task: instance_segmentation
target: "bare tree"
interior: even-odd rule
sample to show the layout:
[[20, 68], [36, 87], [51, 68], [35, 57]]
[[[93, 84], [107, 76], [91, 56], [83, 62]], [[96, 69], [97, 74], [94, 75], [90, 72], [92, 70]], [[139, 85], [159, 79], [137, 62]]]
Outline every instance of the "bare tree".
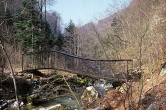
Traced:
[[11, 62], [8, 55], [7, 54], [5, 50], [1, 40], [0, 41], [0, 47], [1, 47], [5, 57], [6, 57], [6, 58], [8, 62], [11, 73], [14, 85], [15, 93], [17, 104], [17, 106], [18, 110], [21, 110], [18, 97], [17, 92], [17, 87], [15, 78], [14, 73]]
[[94, 24], [92, 23], [91, 27], [92, 25], [92, 29], [97, 37], [101, 45], [105, 55], [106, 59], [109, 59], [104, 46], [103, 43], [103, 42], [98, 31], [97, 30]]

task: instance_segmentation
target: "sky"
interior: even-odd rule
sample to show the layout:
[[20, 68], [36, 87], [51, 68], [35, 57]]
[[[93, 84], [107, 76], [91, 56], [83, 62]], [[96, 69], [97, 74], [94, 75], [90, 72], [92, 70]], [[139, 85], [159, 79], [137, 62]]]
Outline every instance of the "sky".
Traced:
[[125, 6], [128, 6], [130, 0], [56, 0], [56, 1], [49, 6], [48, 6], [47, 10], [50, 11], [55, 11], [59, 13], [62, 19], [62, 21], [64, 25], [68, 24], [71, 19], [75, 24], [76, 25], [83, 25], [91, 21], [95, 22], [97, 20], [102, 19], [107, 16], [110, 15], [110, 12], [115, 12], [115, 10], [119, 9]]

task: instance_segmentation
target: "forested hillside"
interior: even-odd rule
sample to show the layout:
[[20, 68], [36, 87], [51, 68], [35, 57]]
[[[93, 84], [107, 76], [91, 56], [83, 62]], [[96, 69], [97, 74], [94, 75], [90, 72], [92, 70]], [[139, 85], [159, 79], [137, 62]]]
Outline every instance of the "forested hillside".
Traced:
[[[111, 59], [118, 59], [125, 58], [140, 59], [144, 64], [148, 64], [149, 60], [158, 66], [165, 57], [165, 43], [163, 39], [165, 39], [165, 1], [159, 0], [149, 0], [145, 1], [141, 0], [136, 0], [132, 1], [130, 5], [124, 9], [119, 11], [112, 15], [102, 20], [99, 20], [97, 24], [93, 23], [92, 22], [83, 26], [76, 26], [70, 22], [67, 28], [65, 28], [64, 35], [61, 31], [61, 17], [55, 12], [50, 13], [48, 12], [45, 13], [45, 7], [44, 2], [37, 2], [33, 0], [29, 1], [19, 1], [21, 0], [11, 1], [10, 0], [6, 2], [4, 1], [1, 2], [1, 32], [0, 30], [1, 39], [9, 53], [13, 58], [17, 54], [27, 51], [54, 49], [56, 45], [59, 46], [59, 49], [80, 55], [92, 57], [96, 58]], [[74, 52], [69, 51], [71, 47]], [[65, 42], [63, 47], [62, 49], [63, 42]]]
[[[120, 10], [116, 13], [112, 15], [111, 15], [105, 19], [101, 20], [96, 24], [92, 23], [87, 24], [84, 26], [78, 28], [78, 32], [84, 42], [82, 46], [81, 44], [82, 54], [92, 57], [101, 58], [117, 59], [124, 58], [129, 58], [141, 60], [142, 64], [148, 65], [150, 61], [151, 63], [152, 61], [152, 65], [156, 66], [160, 66], [161, 63], [165, 60], [166, 54], [165, 55], [166, 49], [165, 51], [166, 44], [164, 38], [165, 40], [165, 29], [166, 27], [165, 22], [166, 18], [165, 13], [166, 12], [165, 5], [166, 5], [164, 0], [133, 0], [129, 6], [122, 10]], [[115, 7], [110, 7], [113, 8]]]
[[[122, 7], [110, 5], [110, 8], [107, 10], [108, 16], [95, 22], [90, 22], [84, 25], [78, 26], [71, 19], [64, 27], [63, 22], [63, 19], [59, 13], [55, 11], [47, 11], [47, 9], [51, 3], [56, 2], [56, 0], [1, 0], [0, 3], [0, 83], [0, 106], [2, 109], [11, 107], [19, 108], [20, 105], [23, 109], [33, 109], [38, 110], [42, 106], [53, 104], [56, 109], [56, 104], [65, 101], [70, 105], [64, 105], [63, 107], [75, 109], [114, 110], [145, 110], [143, 109], [153, 110], [153, 108], [160, 110], [165, 110], [166, 98], [166, 41], [166, 0], [131, 0], [131, 3], [126, 7]], [[97, 90], [97, 87], [104, 90]], [[117, 12], [112, 12], [112, 10], [117, 10]], [[74, 104], [71, 108], [70, 103]], [[27, 70], [23, 70], [25, 66]], [[16, 100], [18, 104], [14, 104]], [[58, 101], [55, 103], [56, 98]], [[5, 104], [8, 106], [3, 106]]]
[[[97, 99], [89, 105], [89, 108], [94, 108], [97, 106], [105, 106], [106, 108], [117, 109], [121, 110], [124, 109], [147, 109], [149, 105], [149, 110], [154, 108], [158, 110], [160, 109], [163, 110], [165, 109], [165, 102], [161, 101], [165, 99], [165, 82], [166, 80], [162, 73], [165, 73], [164, 69], [160, 68], [165, 68], [166, 60], [166, 35], [165, 37], [166, 31], [166, 0], [133, 0], [129, 6], [113, 14], [112, 13], [107, 18], [100, 20], [96, 23], [91, 22], [83, 26], [77, 27], [75, 30], [75, 39], [79, 39], [77, 45], [78, 49], [77, 50], [79, 55], [90, 57], [98, 59], [122, 59], [126, 58], [135, 60], [134, 66], [135, 70], [137, 68], [143, 72], [142, 76], [140, 80], [133, 83], [129, 82], [125, 85], [123, 85], [123, 89], [126, 93], [124, 97], [121, 93], [114, 91], [109, 93], [103, 98]], [[123, 104], [117, 101], [122, 99], [126, 100]], [[117, 8], [115, 5], [109, 8]], [[157, 107], [153, 105], [154, 103], [158, 104]], [[110, 100], [115, 100], [118, 102], [113, 102]]]
[[50, 50], [57, 47], [56, 45], [61, 46], [62, 45], [57, 43], [58, 39], [61, 39], [58, 37], [62, 37], [61, 32], [61, 25], [60, 27], [61, 18], [57, 12], [47, 12], [46, 10], [48, 3], [48, 1], [26, 0], [9, 0], [5, 1], [1, 1], [0, 4], [0, 27], [1, 25], [0, 32], [0, 39], [4, 46], [7, 52], [12, 60], [12, 63], [16, 64], [20, 64], [19, 59], [21, 59], [21, 54], [23, 53], [35, 51]]

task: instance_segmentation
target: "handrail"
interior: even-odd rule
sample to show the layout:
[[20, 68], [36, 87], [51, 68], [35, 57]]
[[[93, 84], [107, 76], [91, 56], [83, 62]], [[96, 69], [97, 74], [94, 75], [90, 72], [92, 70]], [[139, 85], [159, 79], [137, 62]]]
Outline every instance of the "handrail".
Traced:
[[57, 53], [71, 57], [72, 57], [85, 60], [94, 61], [102, 61], [115, 62], [128, 61], [134, 61], [131, 59], [119, 59], [118, 60], [116, 59], [112, 60], [108, 59], [110, 60], [102, 59], [96, 59], [84, 57], [77, 55], [71, 54], [64, 51], [52, 50], [50, 51], [46, 51], [32, 52], [24, 53], [21, 55], [30, 55], [37, 54], [48, 53], [52, 52], [50, 53]]

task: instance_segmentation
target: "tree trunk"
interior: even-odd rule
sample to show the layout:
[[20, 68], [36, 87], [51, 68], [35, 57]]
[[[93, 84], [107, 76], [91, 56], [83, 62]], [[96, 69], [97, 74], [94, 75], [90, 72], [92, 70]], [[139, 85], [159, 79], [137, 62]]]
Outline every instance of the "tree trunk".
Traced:
[[1, 41], [0, 42], [0, 47], [1, 47], [4, 54], [9, 64], [9, 66], [11, 73], [14, 85], [15, 93], [17, 104], [17, 106], [18, 110], [21, 110], [19, 103], [17, 92], [16, 80], [15, 79], [14, 73], [11, 62], [7, 54]]
[[46, 38], [46, 0], [44, 0], [45, 10], [45, 23], [44, 24], [45, 34], [44, 34]]

